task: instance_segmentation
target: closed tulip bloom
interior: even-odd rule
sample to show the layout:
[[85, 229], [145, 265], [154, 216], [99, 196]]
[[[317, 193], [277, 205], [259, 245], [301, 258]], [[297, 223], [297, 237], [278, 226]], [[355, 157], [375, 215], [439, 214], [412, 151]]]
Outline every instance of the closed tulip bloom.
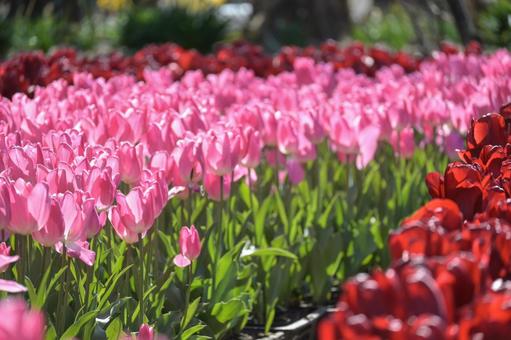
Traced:
[[248, 168], [254, 168], [258, 166], [260, 162], [261, 152], [262, 147], [261, 144], [261, 140], [259, 132], [248, 126], [243, 132], [244, 136], [243, 141], [244, 139], [243, 157], [241, 161], [242, 165]]
[[50, 204], [49, 216], [45, 224], [40, 229], [33, 232], [32, 237], [37, 241], [43, 245], [48, 247], [53, 246], [64, 238], [65, 227], [64, 218], [59, 202], [53, 197]]
[[[154, 221], [154, 201], [147, 191], [144, 193], [141, 187], [136, 187], [126, 195], [123, 194], [119, 191], [116, 196], [117, 206], [112, 207], [112, 217], [119, 218], [121, 219], [115, 221], [121, 229], [127, 228], [130, 233], [138, 234], [146, 232], [152, 225]], [[122, 228], [121, 226], [117, 223], [122, 223]]]
[[146, 324], [142, 324], [139, 330], [139, 334], [138, 335], [137, 340], [153, 340], [155, 336], [153, 327], [150, 326]]
[[130, 185], [134, 185], [138, 183], [142, 174], [143, 168], [143, 155], [142, 151], [143, 145], [139, 144], [135, 146], [128, 142], [123, 142], [118, 150], [119, 164], [119, 169], [122, 181]]
[[194, 260], [200, 255], [201, 249], [201, 244], [200, 240], [199, 235], [193, 224], [190, 228], [185, 226], [181, 228], [179, 240], [180, 252], [174, 259], [174, 264], [179, 267], [183, 268], [189, 266], [193, 260]]
[[186, 138], [179, 141], [172, 154], [172, 158], [175, 165], [174, 170], [173, 181], [175, 185], [188, 185], [199, 182], [202, 178], [203, 173], [202, 158], [202, 151], [195, 139]]
[[224, 176], [231, 173], [239, 160], [240, 154], [240, 135], [229, 135], [226, 130], [222, 132], [214, 133], [209, 134], [203, 141], [203, 151], [205, 164], [208, 171], [218, 176]]
[[299, 137], [298, 127], [294, 119], [287, 115], [280, 115], [279, 118], [277, 130], [277, 142], [279, 151], [284, 154], [295, 154], [298, 152], [300, 135]]
[[88, 183], [87, 187], [90, 194], [95, 200], [96, 207], [100, 210], [104, 210], [111, 206], [114, 200], [116, 191], [116, 185], [112, 179], [112, 170], [108, 167], [102, 170], [96, 167], [92, 169], [88, 177]]
[[8, 228], [11, 231], [18, 234], [26, 235], [38, 230], [45, 225], [50, 213], [50, 200], [48, 194], [48, 186], [43, 183], [37, 183], [33, 188], [30, 183], [27, 183], [21, 179], [18, 179], [10, 188], [11, 211], [17, 212], [11, 215], [11, 219]]

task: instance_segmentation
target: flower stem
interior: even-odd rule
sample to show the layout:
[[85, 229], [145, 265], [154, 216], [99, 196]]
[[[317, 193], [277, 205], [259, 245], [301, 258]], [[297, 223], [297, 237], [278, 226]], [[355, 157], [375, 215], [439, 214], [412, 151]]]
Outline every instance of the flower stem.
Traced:
[[56, 317], [57, 317], [56, 323], [57, 327], [57, 334], [62, 336], [66, 322], [66, 310], [68, 289], [68, 282], [69, 264], [67, 254], [67, 250], [64, 245], [61, 261], [61, 266], [65, 267], [64, 276], [64, 280], [62, 284], [61, 289], [58, 296], [58, 301]]
[[183, 314], [181, 321], [181, 329], [180, 331], [182, 332], [186, 326], [185, 321], [189, 306], [190, 302], [191, 287], [193, 272], [193, 263], [192, 263], [187, 267], [186, 267], [184, 271], [185, 279], [185, 306]]
[[217, 246], [214, 263], [212, 270], [212, 274], [213, 290], [215, 289], [217, 283], [216, 280], [216, 270], [220, 259], [223, 252], [223, 193], [223, 186], [224, 176], [220, 176], [220, 194], [219, 213], [218, 211], [219, 216], [218, 235]]
[[145, 263], [144, 259], [145, 253], [145, 248], [144, 248], [142, 235], [140, 235], [140, 239], [137, 244], [139, 248], [140, 271], [139, 274], [140, 275], [139, 280], [139, 291], [138, 295], [139, 303], [139, 325], [142, 325], [144, 323], [145, 311], [145, 303], [144, 299], [145, 291], [144, 293], [145, 287]]

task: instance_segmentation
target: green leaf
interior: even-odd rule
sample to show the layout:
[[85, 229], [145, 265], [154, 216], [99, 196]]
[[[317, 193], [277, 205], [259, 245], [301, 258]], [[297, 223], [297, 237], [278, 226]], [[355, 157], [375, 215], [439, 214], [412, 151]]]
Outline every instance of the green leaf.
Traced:
[[285, 207], [281, 197], [278, 191], [275, 191], [275, 195], [274, 196], [278, 214], [282, 222], [286, 229], [287, 230], [289, 226], [288, 218], [287, 215]]
[[268, 248], [260, 248], [249, 254], [245, 255], [245, 257], [250, 256], [258, 256], [262, 257], [267, 256], [275, 256], [284, 257], [297, 261], [298, 257], [294, 254], [287, 250], [280, 248], [270, 247], [266, 247]]
[[36, 304], [37, 304], [38, 308], [42, 308], [46, 302], [46, 299], [49, 294], [53, 288], [54, 286], [60, 278], [62, 274], [66, 271], [67, 267], [63, 267], [55, 274], [50, 282], [50, 284], [46, 288], [46, 283], [49, 276], [49, 271], [46, 273], [38, 289]]
[[185, 328], [190, 322], [194, 316], [198, 308], [201, 298], [202, 297], [198, 297], [191, 303], [189, 305], [185, 315], [182, 327]]
[[206, 326], [202, 324], [198, 324], [196, 325], [191, 327], [187, 329], [182, 333], [181, 338], [183, 340], [185, 340], [189, 338], [193, 335], [197, 333], [201, 330], [206, 327]]
[[266, 225], [266, 216], [271, 206], [273, 200], [271, 196], [268, 196], [263, 202], [260, 208], [257, 212], [255, 216], [255, 227], [256, 241], [256, 245], [260, 246], [264, 246], [266, 243], [264, 232]]
[[227, 302], [220, 302], [215, 304], [211, 313], [221, 324], [225, 324], [234, 319], [242, 315], [247, 312], [246, 307], [242, 301], [238, 299], [232, 299]]
[[122, 323], [119, 318], [117, 318], [110, 322], [110, 323], [106, 330], [106, 335], [108, 340], [118, 340], [122, 330]]
[[64, 333], [61, 338], [62, 339], [68, 339], [76, 336], [79, 332], [83, 325], [90, 321], [90, 320], [94, 319], [97, 314], [98, 310], [94, 310], [88, 312], [84, 314], [69, 327]]
[[107, 281], [106, 287], [108, 287], [107, 289], [102, 292], [98, 306], [98, 309], [102, 309], [105, 304], [108, 300], [112, 292], [121, 276], [129, 270], [132, 266], [133, 265], [128, 265], [130, 266], [127, 266], [121, 271], [115, 275], [111, 277], [112, 278]]
[[29, 298], [31, 303], [31, 307], [40, 309], [39, 308], [41, 307], [36, 304], [37, 302], [37, 295], [34, 287], [32, 282], [29, 277], [25, 277], [25, 286], [27, 287], [28, 291]]

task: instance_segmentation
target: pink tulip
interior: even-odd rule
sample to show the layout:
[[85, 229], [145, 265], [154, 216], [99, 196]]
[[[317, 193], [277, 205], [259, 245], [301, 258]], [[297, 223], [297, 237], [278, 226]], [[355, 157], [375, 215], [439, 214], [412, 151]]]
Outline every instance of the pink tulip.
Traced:
[[291, 154], [295, 154], [298, 152], [299, 144], [299, 133], [297, 124], [294, 119], [287, 115], [279, 115], [278, 118], [277, 136], [277, 140], [278, 148], [280, 152], [286, 155]]
[[0, 231], [8, 227], [9, 222], [11, 218], [11, 207], [9, 189], [9, 185], [7, 180], [0, 179]]
[[14, 256], [10, 256], [10, 252], [11, 248], [7, 246], [5, 242], [1, 242], [0, 245], [0, 273], [2, 273], [6, 271], [10, 264], [16, 262], [19, 258], [20, 257], [16, 255]]
[[[10, 256], [10, 247], [6, 246], [6, 245], [3, 241], [0, 245], [0, 274], [6, 271], [10, 264], [16, 262], [20, 257], [16, 255], [14, 256]], [[22, 285], [18, 284], [17, 282], [8, 280], [0, 279], [0, 291], [4, 291], [10, 293], [19, 293], [27, 291], [27, 288]]]
[[65, 192], [61, 201], [61, 209], [65, 222], [64, 239], [66, 244], [78, 241], [82, 241], [95, 235], [100, 231], [101, 227], [98, 214], [95, 208], [94, 199], [83, 197], [78, 193], [73, 194], [69, 192]]
[[305, 176], [305, 172], [302, 166], [297, 160], [289, 159], [286, 164], [289, 177], [289, 179], [293, 185], [297, 185], [298, 184], [303, 180]]
[[46, 223], [40, 229], [33, 232], [32, 237], [37, 241], [43, 245], [48, 247], [53, 246], [58, 242], [62, 241], [64, 237], [65, 228], [64, 219], [69, 216], [63, 216], [59, 202], [55, 198], [51, 198], [50, 205], [49, 216]]
[[131, 335], [125, 335], [120, 339], [125, 340], [167, 340], [167, 337], [160, 335], [155, 332], [154, 328], [146, 324], [142, 324], [139, 329], [138, 333], [135, 337], [135, 335], [129, 336]]
[[243, 157], [240, 163], [244, 166], [248, 168], [253, 168], [257, 167], [260, 161], [262, 147], [259, 133], [252, 128], [248, 127], [243, 130], [243, 149], [242, 153]]
[[127, 242], [132, 243], [139, 239], [133, 235], [145, 233], [149, 230], [154, 222], [157, 209], [154, 204], [163, 208], [163, 203], [157, 199], [158, 194], [152, 190], [160, 190], [157, 188], [150, 188], [144, 192], [141, 187], [135, 187], [126, 196], [119, 191], [116, 196], [117, 205], [111, 208], [110, 213], [110, 219], [118, 235]]
[[118, 150], [119, 164], [120, 168], [119, 169], [122, 181], [130, 185], [134, 185], [137, 184], [142, 174], [143, 166], [143, 145], [139, 144], [135, 146], [128, 142], [122, 142]]
[[25, 235], [38, 230], [44, 226], [50, 215], [50, 207], [51, 203], [48, 194], [48, 186], [43, 183], [37, 183], [34, 187], [29, 183], [24, 182], [22, 179], [18, 179], [14, 184], [9, 186], [10, 191], [11, 211], [17, 212], [12, 214], [8, 229], [15, 233]]
[[172, 177], [173, 171], [175, 167], [174, 161], [167, 151], [155, 151], [152, 155], [149, 166], [152, 172], [162, 171], [166, 180], [171, 183]]
[[[95, 262], [96, 254], [95, 252], [89, 249], [89, 243], [86, 241], [77, 241], [69, 243], [65, 244], [66, 250], [66, 255], [78, 259], [88, 266], [92, 266]], [[55, 249], [58, 253], [62, 254], [64, 251], [64, 245], [61, 241], [55, 244]]]
[[5, 299], [0, 302], [0, 314], [3, 318], [0, 318], [0, 340], [43, 340], [45, 331], [44, 316], [42, 312], [28, 309], [25, 302], [21, 299]]
[[146, 324], [142, 324], [139, 330], [139, 334], [138, 335], [137, 340], [153, 340], [154, 338], [154, 330], [153, 328]]
[[66, 191], [73, 191], [74, 187], [75, 177], [73, 169], [66, 163], [59, 163], [57, 168], [48, 172], [46, 176], [46, 180], [48, 184], [50, 194], [62, 193]]
[[231, 182], [231, 176], [229, 175], [223, 177], [223, 195], [221, 195], [221, 181], [222, 177], [214, 174], [206, 173], [204, 177], [204, 188], [209, 198], [215, 201], [219, 201], [222, 199], [224, 200], [230, 196]]
[[96, 206], [99, 210], [104, 210], [111, 206], [114, 200], [116, 191], [116, 185], [114, 181], [111, 168], [107, 167], [102, 170], [96, 167], [91, 170], [91, 171], [88, 177], [88, 183], [87, 187], [90, 194], [95, 200]]
[[391, 143], [395, 152], [400, 156], [405, 157], [409, 157], [413, 155], [414, 147], [415, 147], [414, 134], [413, 129], [409, 128], [406, 128], [400, 131], [393, 131], [391, 137]]
[[190, 228], [185, 226], [181, 228], [179, 240], [180, 252], [174, 259], [174, 264], [179, 267], [183, 268], [189, 266], [193, 260], [194, 260], [200, 255], [201, 249], [201, 244], [200, 240], [199, 235], [193, 224]]
[[27, 288], [24, 286], [14, 281], [8, 280], [0, 279], [0, 291], [3, 291], [9, 293], [19, 293], [26, 292]]
[[123, 222], [120, 213], [120, 209], [116, 208], [117, 207], [112, 207], [109, 212], [108, 217], [117, 235], [128, 244], [132, 244], [138, 242], [140, 236], [126, 227]]
[[231, 134], [226, 131], [210, 133], [203, 141], [203, 151], [205, 164], [208, 171], [218, 176], [224, 176], [232, 173], [232, 172], [239, 161], [240, 153], [240, 136]]
[[26, 180], [33, 180], [35, 177], [35, 166], [33, 160], [23, 147], [15, 146], [8, 151], [8, 154], [10, 162], [10, 166], [11, 178], [22, 178]]
[[179, 141], [176, 146], [172, 154], [175, 166], [173, 180], [174, 185], [182, 185], [189, 186], [190, 184], [197, 183], [202, 179], [203, 173], [203, 168], [202, 164], [203, 160], [202, 150], [196, 140], [186, 138]]

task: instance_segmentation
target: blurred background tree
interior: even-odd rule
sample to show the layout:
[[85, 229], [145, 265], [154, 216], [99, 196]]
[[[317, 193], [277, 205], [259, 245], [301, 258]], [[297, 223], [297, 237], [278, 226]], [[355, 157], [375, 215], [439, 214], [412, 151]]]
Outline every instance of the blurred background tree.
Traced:
[[511, 0], [0, 0], [0, 54], [5, 56], [16, 51], [38, 49], [46, 51], [55, 46], [70, 45], [86, 51], [104, 52], [120, 48], [130, 52], [147, 44], [170, 41], [205, 52], [211, 51], [216, 42], [241, 38], [260, 43], [269, 51], [277, 51], [281, 46], [291, 44], [301, 46], [318, 43], [327, 39], [342, 41], [354, 39], [371, 44], [382, 43], [394, 48], [404, 48], [425, 53], [437, 47], [442, 39], [465, 44], [471, 39], [479, 39], [489, 47], [509, 47], [511, 43]]

